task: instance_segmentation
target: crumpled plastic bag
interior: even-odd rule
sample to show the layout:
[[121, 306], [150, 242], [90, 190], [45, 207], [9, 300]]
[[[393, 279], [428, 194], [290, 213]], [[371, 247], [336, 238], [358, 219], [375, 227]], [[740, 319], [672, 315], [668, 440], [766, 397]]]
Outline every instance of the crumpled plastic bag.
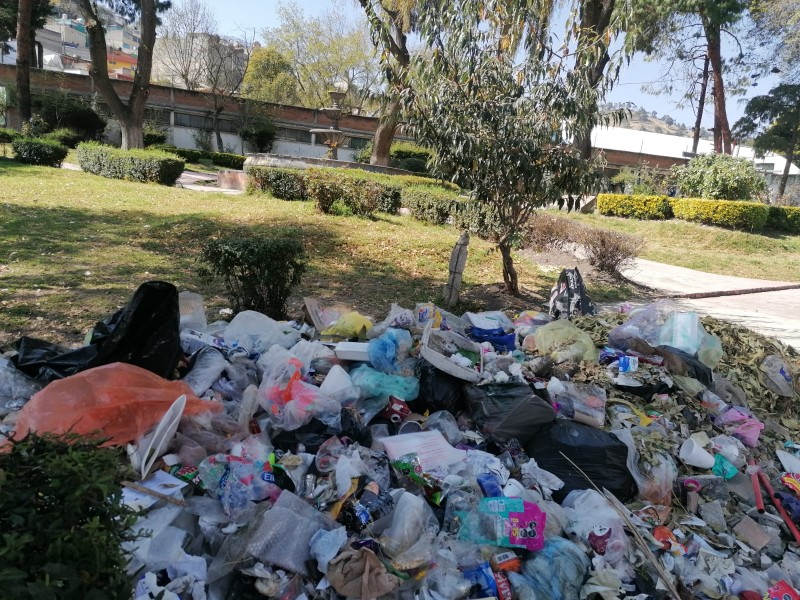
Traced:
[[394, 302], [391, 306], [388, 316], [380, 323], [371, 328], [367, 334], [367, 339], [374, 339], [384, 334], [389, 328], [410, 329], [414, 324], [414, 314], [411, 310], [403, 308]]
[[0, 358], [0, 418], [11, 412], [20, 409], [28, 402], [35, 393], [42, 389], [43, 384], [32, 379], [16, 368], [6, 359]]
[[624, 529], [624, 523], [619, 515], [613, 508], [607, 499], [595, 490], [575, 490], [570, 492], [562, 503], [568, 520], [565, 530], [568, 534], [575, 536], [583, 542], [591, 545], [590, 535], [601, 533], [608, 537], [605, 541], [602, 553], [605, 562], [614, 568], [624, 559], [629, 547], [628, 539]]
[[392, 558], [396, 558], [409, 549], [425, 534], [437, 535], [439, 528], [439, 524], [433, 512], [427, 502], [422, 498], [408, 492], [403, 492], [396, 504], [390, 527], [379, 537], [379, 542], [385, 553]]
[[327, 573], [327, 578], [337, 593], [347, 597], [374, 600], [391, 592], [400, 585], [401, 581], [398, 577], [387, 572], [386, 568], [372, 551], [366, 548], [360, 548], [356, 550], [350, 549], [344, 551], [329, 562]]
[[311, 554], [317, 561], [318, 570], [322, 573], [326, 573], [328, 568], [329, 562], [338, 554], [340, 549], [344, 546], [348, 538], [346, 528], [342, 526], [330, 531], [321, 530], [316, 532], [310, 540], [310, 550]]
[[366, 336], [366, 332], [372, 328], [373, 324], [369, 318], [354, 311], [343, 315], [331, 326], [321, 332], [321, 336], [346, 339], [353, 338], [361, 338]]
[[679, 311], [677, 306], [672, 300], [662, 300], [631, 311], [629, 320], [609, 331], [609, 344], [613, 347], [625, 350], [630, 349], [630, 341], [634, 339], [642, 339], [651, 346], [655, 347], [659, 345], [659, 336], [661, 328], [670, 316]]
[[223, 333], [224, 341], [229, 348], [243, 348], [249, 352], [263, 353], [276, 344], [284, 348], [291, 348], [300, 338], [300, 332], [288, 325], [282, 324], [259, 312], [250, 310], [239, 312], [227, 326]]
[[769, 355], [763, 361], [759, 368], [765, 375], [765, 385], [771, 391], [781, 396], [791, 398], [794, 394], [794, 383], [791, 371], [786, 362], [780, 357], [776, 355]]
[[538, 328], [534, 334], [537, 350], [540, 355], [549, 356], [557, 363], [568, 361], [594, 361], [597, 357], [597, 351], [589, 334], [581, 330], [573, 323], [567, 320], [558, 320]]
[[411, 335], [407, 330], [390, 328], [378, 338], [370, 340], [368, 347], [369, 362], [373, 368], [384, 373], [406, 376], [413, 375], [415, 362], [409, 355], [413, 343]]
[[18, 438], [26, 437], [28, 431], [60, 433], [70, 432], [85, 435], [96, 433], [108, 439], [107, 445], [122, 445], [140, 438], [158, 423], [176, 399], [183, 394], [187, 396], [184, 416], [221, 411], [220, 403], [201, 400], [194, 395], [190, 387], [183, 381], [168, 381], [142, 368], [121, 362], [91, 369], [52, 383], [36, 394], [19, 412], [14, 434]]
[[419, 380], [415, 377], [406, 377], [382, 373], [366, 365], [362, 365], [351, 371], [350, 376], [353, 383], [360, 391], [360, 400], [356, 404], [364, 418], [363, 422], [367, 423], [387, 405], [390, 395], [406, 401], [417, 399], [419, 392]]
[[591, 564], [586, 554], [580, 547], [561, 537], [554, 537], [546, 540], [543, 550], [535, 553], [533, 558], [524, 562], [521, 574], [511, 572], [507, 573], [515, 592], [520, 600], [574, 600], [579, 598], [579, 592], [587, 577]]

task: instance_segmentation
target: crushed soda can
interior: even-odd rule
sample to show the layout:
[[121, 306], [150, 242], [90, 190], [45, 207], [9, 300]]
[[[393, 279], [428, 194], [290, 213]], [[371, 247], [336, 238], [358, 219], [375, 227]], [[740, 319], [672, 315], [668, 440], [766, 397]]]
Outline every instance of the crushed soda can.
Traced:
[[397, 425], [403, 422], [411, 412], [409, 407], [405, 401], [394, 396], [390, 396], [388, 404], [384, 410], [379, 415]]

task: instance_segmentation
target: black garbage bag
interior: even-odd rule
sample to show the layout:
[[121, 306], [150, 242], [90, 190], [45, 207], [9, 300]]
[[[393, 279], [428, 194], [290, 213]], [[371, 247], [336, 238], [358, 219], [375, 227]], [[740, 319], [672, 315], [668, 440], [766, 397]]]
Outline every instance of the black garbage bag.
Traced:
[[107, 319], [96, 324], [88, 346], [72, 350], [44, 341], [26, 337], [21, 338], [15, 345], [18, 354], [10, 359], [19, 370], [40, 381], [51, 381], [69, 376], [87, 369], [115, 362], [134, 364], [168, 379], [172, 375], [182, 355], [179, 333], [179, 315], [178, 292], [174, 285], [164, 282], [154, 281], [141, 284], [127, 305]]
[[681, 361], [685, 370], [687, 376], [696, 379], [705, 386], [709, 388], [713, 388], [713, 379], [712, 370], [695, 356], [689, 354], [679, 349], [666, 345], [657, 348], [669, 353]]
[[463, 381], [440, 370], [426, 360], [421, 358], [416, 362], [415, 373], [419, 380], [419, 394], [416, 400], [407, 403], [412, 411], [422, 414], [427, 410], [431, 413], [446, 410], [456, 415], [464, 409]]
[[557, 282], [551, 290], [549, 304], [549, 314], [555, 319], [568, 319], [573, 316], [584, 315], [593, 315], [597, 312], [594, 303], [588, 294], [578, 268], [572, 269], [563, 269]]
[[491, 383], [483, 385], [464, 384], [463, 389], [469, 414], [482, 433], [493, 442], [502, 444], [515, 437], [523, 446], [539, 434], [540, 430], [556, 420], [556, 412], [549, 403], [535, 394], [527, 383]]
[[637, 486], [627, 467], [628, 447], [614, 435], [590, 426], [567, 420], [559, 420], [541, 432], [526, 447], [528, 456], [536, 461], [539, 467], [552, 473], [565, 482], [564, 488], [553, 493], [554, 500], [561, 503], [571, 490], [594, 489], [583, 475], [564, 458], [565, 456], [575, 463], [598, 487], [607, 489], [622, 502], [626, 502], [634, 498], [637, 492]]

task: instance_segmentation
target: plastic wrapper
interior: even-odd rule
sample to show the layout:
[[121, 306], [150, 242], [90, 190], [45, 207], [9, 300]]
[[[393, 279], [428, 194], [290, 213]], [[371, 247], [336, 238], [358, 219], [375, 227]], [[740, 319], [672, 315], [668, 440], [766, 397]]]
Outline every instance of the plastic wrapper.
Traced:
[[93, 329], [88, 345], [74, 350], [68, 350], [44, 341], [23, 337], [16, 344], [17, 354], [10, 360], [17, 368], [35, 379], [46, 382], [70, 376], [87, 369], [117, 362], [132, 364], [152, 372], [162, 377], [171, 378], [182, 355], [179, 332], [178, 290], [170, 283], [155, 281], [141, 284], [125, 307], [107, 319], [97, 323]]
[[226, 344], [230, 349], [242, 348], [249, 352], [262, 353], [267, 352], [274, 344], [286, 348], [291, 348], [300, 338], [300, 333], [288, 325], [282, 324], [261, 313], [254, 311], [242, 311], [235, 316], [225, 329], [223, 335]]
[[562, 504], [565, 510], [568, 521], [565, 529], [568, 534], [577, 538], [591, 547], [598, 554], [603, 556], [606, 563], [612, 567], [616, 567], [624, 559], [629, 548], [629, 544], [622, 519], [605, 498], [595, 490], [576, 490], [569, 493]]
[[595, 427], [602, 428], [605, 422], [606, 394], [605, 389], [597, 385], [589, 384], [578, 384], [570, 382], [562, 382], [554, 377], [548, 385], [547, 390], [557, 412], [572, 420]]
[[659, 335], [662, 327], [669, 317], [678, 311], [677, 305], [672, 300], [662, 300], [655, 303], [636, 309], [630, 313], [630, 318], [624, 323], [611, 330], [609, 334], [609, 344], [613, 347], [625, 350], [630, 349], [630, 341], [634, 339], [642, 339], [654, 348], [658, 345]]
[[463, 437], [456, 420], [452, 413], [445, 411], [439, 411], [430, 415], [426, 420], [423, 427], [424, 430], [439, 430], [445, 438], [451, 445], [455, 446], [462, 441]]
[[459, 538], [468, 540], [478, 544], [490, 544], [502, 547], [523, 548], [530, 550], [541, 550], [544, 545], [544, 534], [546, 526], [546, 515], [536, 504], [528, 502], [520, 498], [499, 498], [482, 498], [473, 512], [461, 516], [462, 522], [458, 532]]
[[501, 328], [491, 329], [483, 329], [475, 327], [470, 327], [467, 331], [470, 338], [480, 343], [486, 342], [490, 343], [496, 352], [513, 352], [516, 348], [516, 335], [513, 330], [507, 331]]
[[737, 439], [731, 436], [722, 435], [711, 438], [712, 447], [715, 452], [725, 457], [731, 464], [740, 469], [745, 467], [746, 463], [747, 452], [743, 444]]
[[373, 327], [367, 332], [367, 338], [372, 339], [376, 338], [384, 334], [389, 328], [408, 329], [414, 326], [414, 314], [411, 310], [402, 308], [394, 302], [391, 306], [390, 311], [386, 319]]
[[564, 487], [553, 493], [554, 500], [561, 502], [571, 490], [578, 489], [589, 489], [592, 485], [563, 457], [562, 453], [581, 468], [598, 487], [607, 489], [619, 499], [624, 502], [634, 498], [637, 489], [636, 484], [627, 467], [628, 447], [614, 435], [580, 423], [559, 420], [536, 436], [526, 447], [527, 453], [539, 466], [564, 481]]
[[514, 437], [524, 445], [536, 436], [538, 431], [556, 419], [555, 410], [544, 400], [535, 395], [527, 383], [517, 383], [495, 384], [478, 385], [465, 385], [464, 392], [470, 416], [483, 434], [497, 442], [505, 442]]
[[414, 412], [424, 413], [426, 409], [432, 412], [445, 410], [457, 415], [464, 408], [463, 381], [438, 369], [424, 359], [418, 359], [416, 366], [415, 373], [419, 380], [419, 392], [417, 402], [421, 407]]
[[715, 335], [706, 333], [703, 338], [697, 356], [700, 361], [712, 370], [717, 368], [724, 354], [722, 347], [721, 340]]
[[369, 361], [372, 367], [381, 372], [396, 375], [409, 376], [413, 375], [414, 367], [414, 360], [409, 357], [412, 346], [411, 334], [404, 329], [389, 328], [385, 333], [375, 339], [370, 340], [368, 348]]
[[613, 431], [613, 435], [628, 446], [627, 468], [637, 485], [639, 498], [657, 505], [670, 505], [674, 480], [677, 476], [677, 468], [672, 457], [663, 453], [654, 453], [654, 463], [642, 464], [639, 452], [636, 447], [631, 430], [623, 429]]
[[664, 345], [676, 348], [690, 355], [697, 355], [703, 340], [707, 334], [700, 321], [700, 316], [693, 312], [676, 312], [667, 319], [659, 332], [658, 345]]
[[535, 554], [533, 558], [524, 562], [521, 575], [511, 571], [507, 574], [517, 595], [520, 600], [575, 600], [580, 598], [580, 590], [587, 578], [591, 564], [584, 551], [572, 542], [560, 537], [547, 539], [543, 549]]
[[794, 380], [790, 369], [786, 362], [780, 357], [775, 355], [769, 355], [763, 361], [759, 368], [764, 374], [764, 383], [769, 390], [781, 396], [791, 398], [794, 394]]
[[32, 379], [16, 368], [10, 363], [6, 359], [0, 358], [0, 417], [4, 416], [10, 412], [18, 410], [24, 406], [31, 398], [35, 393], [42, 389], [43, 384]]
[[438, 522], [432, 511], [424, 499], [405, 491], [397, 501], [391, 524], [387, 530], [380, 536], [379, 543], [388, 556], [395, 558], [411, 548], [422, 536], [426, 534], [435, 536], [438, 532], [439, 526]]
[[591, 338], [588, 334], [577, 327], [571, 322], [566, 320], [558, 320], [537, 329], [534, 336], [537, 352], [541, 355], [551, 357], [557, 363], [568, 361], [594, 361], [597, 357], [597, 351]]
[[207, 346], [199, 350], [194, 359], [194, 364], [191, 371], [184, 377], [184, 381], [189, 385], [197, 396], [201, 396], [218, 380], [229, 364], [223, 355], [216, 349]]
[[311, 558], [310, 543], [312, 538], [319, 530], [330, 531], [338, 526], [334, 521], [291, 492], [283, 491], [272, 508], [267, 511], [256, 525], [247, 547], [247, 554], [261, 562], [279, 567], [304, 576], [309, 576], [305, 563]]
[[336, 556], [347, 541], [347, 533], [344, 527], [339, 527], [330, 531], [320, 530], [314, 534], [310, 541], [310, 551], [312, 556], [316, 559], [318, 570], [322, 573], [326, 573], [329, 562]]
[[320, 387], [320, 391], [327, 396], [343, 404], [350, 404], [358, 399], [360, 395], [360, 390], [354, 385], [350, 376], [340, 365], [333, 365], [329, 371]]
[[354, 311], [343, 315], [331, 326], [321, 332], [321, 336], [340, 339], [361, 338], [365, 337], [368, 331], [372, 328], [373, 324], [369, 318]]
[[182, 291], [179, 295], [180, 330], [186, 329], [186, 328], [199, 331], [204, 331], [208, 324], [204, 306], [203, 296], [197, 293], [186, 291]]
[[366, 423], [386, 406], [390, 396], [407, 401], [416, 399], [419, 393], [419, 381], [414, 377], [406, 377], [382, 373], [364, 364], [349, 373], [353, 384], [361, 391], [361, 400], [374, 400], [374, 403], [358, 404], [363, 408], [369, 407], [369, 411], [363, 409], [364, 421]]
[[415, 326], [423, 328], [430, 322], [434, 329], [447, 330], [454, 331], [464, 336], [467, 325], [464, 320], [436, 306], [432, 303], [421, 303], [416, 305], [414, 314]]
[[200, 400], [192, 392], [188, 385], [181, 381], [168, 381], [146, 370], [129, 364], [116, 363], [92, 369], [52, 383], [38, 393], [20, 410], [15, 429], [15, 435], [22, 439], [29, 431], [59, 433], [71, 432], [84, 435], [97, 434], [109, 439], [107, 444], [120, 445], [137, 440], [158, 423], [176, 399], [182, 395], [188, 396], [183, 415], [193, 415], [222, 409], [218, 403]]

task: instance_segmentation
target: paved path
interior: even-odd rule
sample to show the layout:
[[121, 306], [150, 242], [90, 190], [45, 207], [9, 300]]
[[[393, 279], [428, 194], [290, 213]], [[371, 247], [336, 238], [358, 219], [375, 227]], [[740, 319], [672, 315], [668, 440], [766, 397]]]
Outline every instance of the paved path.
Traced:
[[[676, 303], [683, 308], [738, 323], [766, 335], [773, 336], [800, 350], [800, 289], [786, 290], [698, 299], [675, 299]], [[624, 276], [638, 284], [649, 287], [666, 296], [703, 292], [717, 292], [786, 286], [798, 282], [784, 282], [741, 278], [711, 274], [680, 267], [638, 259], [635, 266], [623, 272]]]
[[[217, 175], [215, 174], [192, 172], [194, 171], [184, 171], [176, 183], [176, 186], [195, 191], [222, 193], [228, 195], [240, 195], [244, 193], [239, 190], [221, 188], [217, 187]], [[70, 163], [62, 163], [62, 168], [68, 170], [81, 171], [80, 166]]]

